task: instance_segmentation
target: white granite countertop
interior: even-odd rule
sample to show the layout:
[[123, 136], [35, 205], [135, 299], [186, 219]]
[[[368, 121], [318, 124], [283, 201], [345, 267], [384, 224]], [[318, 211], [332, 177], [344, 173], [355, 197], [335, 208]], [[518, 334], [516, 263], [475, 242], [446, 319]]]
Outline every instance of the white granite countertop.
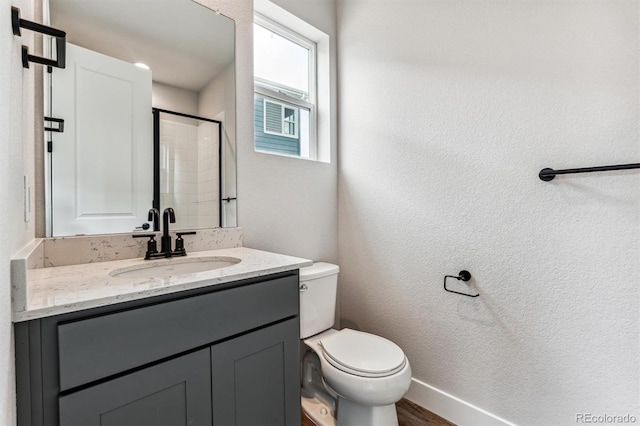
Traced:
[[[154, 296], [171, 293], [292, 270], [312, 265], [310, 260], [241, 247], [193, 252], [184, 257], [146, 261], [140, 258], [35, 269], [30, 269], [26, 276], [25, 309], [13, 312], [13, 321], [18, 322]], [[126, 278], [109, 275], [113, 270], [134, 269], [140, 265], [148, 266], [167, 262], [184, 263], [187, 259], [191, 260], [213, 256], [217, 257], [238, 258], [241, 262], [222, 268], [201, 272], [170, 276], [163, 278]]]

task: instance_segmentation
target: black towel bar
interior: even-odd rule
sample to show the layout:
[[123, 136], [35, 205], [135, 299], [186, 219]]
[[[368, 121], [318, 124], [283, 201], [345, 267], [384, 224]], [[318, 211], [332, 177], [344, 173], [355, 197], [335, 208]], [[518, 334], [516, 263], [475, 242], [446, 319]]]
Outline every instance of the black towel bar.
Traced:
[[65, 68], [66, 64], [66, 32], [31, 21], [25, 20], [20, 18], [20, 9], [16, 7], [12, 6], [11, 10], [13, 35], [21, 36], [21, 28], [23, 28], [54, 37], [56, 40], [56, 47], [57, 59], [54, 60], [29, 54], [28, 47], [24, 45], [22, 47], [22, 62], [24, 68], [29, 68], [29, 62], [32, 62], [59, 68]]
[[634, 163], [632, 164], [627, 164], [606, 166], [594, 167], [579, 168], [569, 169], [555, 170], [550, 168], [545, 168], [540, 171], [538, 176], [541, 180], [546, 181], [550, 181], [554, 179], [556, 175], [565, 174], [582, 173], [595, 172], [599, 172], [617, 170], [640, 169], [640, 163]]

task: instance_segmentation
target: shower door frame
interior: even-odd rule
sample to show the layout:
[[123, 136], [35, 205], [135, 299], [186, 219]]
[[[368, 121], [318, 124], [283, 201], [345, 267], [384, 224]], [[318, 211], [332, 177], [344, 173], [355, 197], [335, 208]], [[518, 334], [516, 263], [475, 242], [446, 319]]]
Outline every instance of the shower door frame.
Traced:
[[[222, 121], [169, 110], [158, 108], [152, 108], [153, 120], [153, 161], [154, 165], [153, 178], [153, 199], [152, 206], [160, 211], [160, 114], [164, 113], [182, 117], [214, 123], [218, 124], [218, 208], [219, 212], [218, 221], [218, 227], [222, 227], [222, 223], [223, 207], [222, 203], [223, 199], [222, 164], [223, 159], [222, 154]], [[159, 224], [154, 222], [154, 231], [159, 231]]]

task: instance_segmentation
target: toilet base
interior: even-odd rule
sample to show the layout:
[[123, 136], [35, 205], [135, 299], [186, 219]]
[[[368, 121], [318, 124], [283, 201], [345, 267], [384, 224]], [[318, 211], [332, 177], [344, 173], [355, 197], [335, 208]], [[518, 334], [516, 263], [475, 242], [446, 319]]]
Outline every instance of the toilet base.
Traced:
[[343, 398], [339, 398], [337, 410], [337, 424], [340, 426], [362, 425], [379, 426], [398, 426], [398, 421], [396, 408], [395, 404], [380, 406], [365, 406]]
[[316, 397], [308, 397], [302, 396], [301, 403], [303, 413], [308, 417], [318, 426], [336, 426], [336, 420], [331, 411], [331, 407]]

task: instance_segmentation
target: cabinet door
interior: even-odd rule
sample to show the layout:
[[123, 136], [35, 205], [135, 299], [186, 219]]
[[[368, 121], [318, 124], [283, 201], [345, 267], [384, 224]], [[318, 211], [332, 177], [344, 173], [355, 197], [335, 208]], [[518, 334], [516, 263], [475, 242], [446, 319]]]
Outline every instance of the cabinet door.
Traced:
[[297, 317], [219, 344], [212, 347], [213, 425], [269, 426], [300, 425], [299, 328], [299, 321]]
[[168, 425], [211, 425], [211, 392], [210, 349], [204, 349], [126, 375], [59, 398], [60, 425]]

